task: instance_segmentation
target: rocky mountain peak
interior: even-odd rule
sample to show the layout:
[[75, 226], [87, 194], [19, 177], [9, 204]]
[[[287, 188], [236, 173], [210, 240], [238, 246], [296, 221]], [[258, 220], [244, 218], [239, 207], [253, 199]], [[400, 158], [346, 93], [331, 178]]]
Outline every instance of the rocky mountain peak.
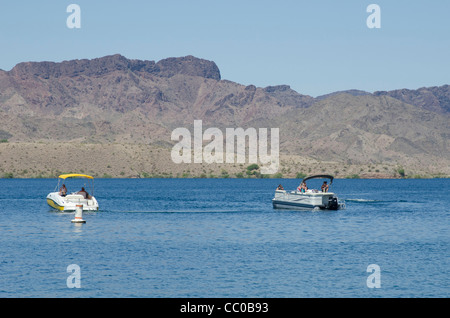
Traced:
[[214, 62], [190, 56], [164, 59], [158, 62], [143, 60], [131, 60], [119, 54], [115, 54], [99, 58], [64, 61], [59, 63], [55, 62], [25, 62], [17, 64], [9, 73], [13, 76], [21, 78], [38, 77], [46, 79], [64, 77], [73, 77], [81, 75], [92, 76], [100, 76], [115, 71], [121, 71], [144, 72], [163, 77], [171, 77], [178, 74], [193, 76], [198, 76], [211, 79], [220, 80], [221, 78], [219, 69]]
[[185, 57], [171, 58], [164, 59], [156, 63], [156, 67], [159, 68], [159, 75], [166, 77], [171, 77], [177, 74], [187, 75], [192, 76], [198, 76], [211, 79], [220, 80], [221, 78], [219, 69], [216, 64], [212, 61], [197, 58], [190, 55]]

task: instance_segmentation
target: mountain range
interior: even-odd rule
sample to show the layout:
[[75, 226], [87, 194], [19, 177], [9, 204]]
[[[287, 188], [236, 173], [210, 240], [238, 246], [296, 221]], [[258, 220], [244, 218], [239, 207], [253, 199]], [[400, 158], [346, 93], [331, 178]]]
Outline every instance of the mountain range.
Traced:
[[[202, 119], [203, 127], [234, 128], [280, 128], [280, 149], [285, 175], [290, 175], [302, 169], [286, 158], [299, 157], [324, 164], [326, 170], [325, 162], [336, 163], [333, 167], [358, 165], [362, 166], [379, 165], [389, 166], [389, 171], [397, 167], [428, 174], [449, 175], [450, 149], [448, 141], [450, 136], [450, 85], [387, 91], [367, 92], [353, 89], [314, 97], [297, 92], [287, 85], [276, 85], [263, 88], [222, 79], [219, 68], [214, 62], [190, 56], [164, 59], [158, 62], [128, 59], [120, 54], [98, 58], [57, 62], [29, 62], [19, 63], [9, 71], [0, 70], [0, 140], [0, 171], [6, 172], [10, 169], [25, 171], [31, 169], [23, 164], [17, 167], [7, 159], [7, 147], [40, 144], [57, 146], [83, 144], [111, 145], [118, 144], [143, 145], [168, 150], [172, 148], [171, 132], [178, 127], [186, 127], [192, 131], [194, 120]], [[152, 160], [170, 161], [166, 153]], [[69, 170], [65, 166], [58, 170]]]

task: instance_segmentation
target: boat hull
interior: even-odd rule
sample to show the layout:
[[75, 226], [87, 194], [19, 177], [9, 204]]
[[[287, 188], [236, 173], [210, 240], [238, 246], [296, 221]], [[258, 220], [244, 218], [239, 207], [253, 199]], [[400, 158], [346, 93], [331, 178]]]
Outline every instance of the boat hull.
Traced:
[[53, 192], [48, 195], [46, 199], [49, 206], [57, 210], [62, 211], [75, 211], [77, 205], [83, 205], [83, 211], [97, 211], [99, 207], [97, 201], [93, 195], [90, 199], [86, 199], [81, 195], [76, 194], [72, 194], [62, 197], [64, 196], [59, 195], [59, 192]]

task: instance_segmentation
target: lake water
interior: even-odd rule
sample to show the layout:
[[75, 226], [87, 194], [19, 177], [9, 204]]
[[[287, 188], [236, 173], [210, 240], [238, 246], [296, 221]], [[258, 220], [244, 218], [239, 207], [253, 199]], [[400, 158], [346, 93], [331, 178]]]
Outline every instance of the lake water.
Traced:
[[[56, 187], [56, 180], [42, 179], [0, 179], [0, 297], [143, 297], [160, 298], [184, 297], [215, 298], [244, 297], [266, 298], [305, 297], [449, 297], [449, 209], [450, 179], [412, 180], [334, 180], [333, 189], [346, 204], [347, 209], [338, 211], [297, 211], [273, 210], [271, 203], [275, 188], [281, 182], [287, 190], [296, 188], [300, 180], [262, 179], [95, 179], [95, 194], [102, 211], [83, 213], [86, 224], [79, 225], [71, 223], [74, 213], [53, 212], [44, 199]], [[72, 272], [66, 270], [71, 263], [79, 266], [79, 288], [69, 288], [67, 281]], [[381, 288], [368, 288], [367, 279], [373, 273], [366, 270], [371, 263], [379, 266], [377, 279]]]

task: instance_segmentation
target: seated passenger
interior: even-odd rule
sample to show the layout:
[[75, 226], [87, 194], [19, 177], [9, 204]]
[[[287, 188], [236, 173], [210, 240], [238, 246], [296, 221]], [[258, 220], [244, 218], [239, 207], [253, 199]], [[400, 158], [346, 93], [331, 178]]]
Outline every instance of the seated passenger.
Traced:
[[328, 192], [329, 186], [325, 180], [321, 187], [322, 192]]
[[86, 199], [90, 196], [89, 195], [84, 188], [83, 186], [80, 191], [76, 193], [81, 195], [85, 198], [83, 199]]
[[305, 193], [308, 189], [305, 182], [302, 182], [297, 189], [299, 191], [302, 193]]
[[64, 195], [65, 197], [67, 193], [67, 189], [65, 185], [66, 184], [63, 184], [59, 191], [59, 194], [64, 197]]
[[277, 188], [277, 190], [284, 190], [283, 186], [280, 184], [279, 185]]

